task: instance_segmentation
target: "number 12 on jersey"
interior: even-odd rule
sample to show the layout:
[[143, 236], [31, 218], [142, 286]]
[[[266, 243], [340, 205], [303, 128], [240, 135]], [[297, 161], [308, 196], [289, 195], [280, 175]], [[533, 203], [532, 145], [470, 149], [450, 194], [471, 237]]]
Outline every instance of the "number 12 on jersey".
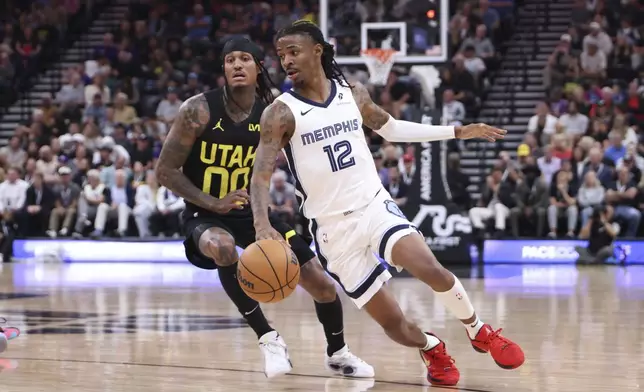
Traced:
[[350, 167], [355, 165], [355, 159], [350, 156], [352, 149], [350, 142], [346, 140], [344, 140], [332, 145], [328, 145], [323, 147], [323, 151], [327, 154], [328, 159], [331, 166], [332, 172], [336, 172]]

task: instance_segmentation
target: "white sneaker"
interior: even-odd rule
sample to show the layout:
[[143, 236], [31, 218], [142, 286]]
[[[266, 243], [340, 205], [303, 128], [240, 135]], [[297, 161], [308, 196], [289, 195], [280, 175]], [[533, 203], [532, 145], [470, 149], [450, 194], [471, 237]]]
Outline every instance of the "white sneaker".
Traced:
[[334, 374], [347, 377], [364, 378], [371, 378], [375, 377], [375, 372], [373, 367], [349, 351], [349, 347], [345, 345], [342, 349], [333, 354], [331, 357], [325, 355], [325, 367]]
[[276, 331], [272, 331], [260, 337], [259, 342], [259, 346], [264, 356], [265, 365], [264, 366], [264, 372], [267, 378], [270, 378], [290, 372], [292, 369], [292, 364], [290, 360], [286, 344], [280, 335]]

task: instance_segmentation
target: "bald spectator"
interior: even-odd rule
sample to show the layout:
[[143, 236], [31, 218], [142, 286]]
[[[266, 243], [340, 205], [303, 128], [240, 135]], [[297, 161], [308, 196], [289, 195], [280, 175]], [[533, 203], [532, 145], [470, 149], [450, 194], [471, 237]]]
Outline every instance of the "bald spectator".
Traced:
[[607, 61], [606, 55], [599, 49], [598, 42], [594, 39], [585, 40], [585, 48], [580, 57], [581, 75], [587, 78], [597, 82], [602, 80], [606, 77]]
[[588, 162], [586, 163], [582, 172], [582, 177], [584, 177], [588, 171], [594, 171], [601, 184], [605, 187], [609, 186], [611, 184], [613, 176], [613, 170], [608, 166], [603, 163], [603, 153], [600, 147], [594, 147], [590, 149], [588, 156]]

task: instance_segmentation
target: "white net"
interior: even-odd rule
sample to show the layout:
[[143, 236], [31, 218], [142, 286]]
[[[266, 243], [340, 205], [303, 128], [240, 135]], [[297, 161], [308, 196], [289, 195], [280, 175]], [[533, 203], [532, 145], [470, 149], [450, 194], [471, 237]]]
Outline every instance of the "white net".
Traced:
[[364, 59], [370, 75], [370, 82], [377, 85], [386, 85], [388, 77], [395, 61], [396, 50], [378, 49], [371, 49], [362, 52], [361, 55]]

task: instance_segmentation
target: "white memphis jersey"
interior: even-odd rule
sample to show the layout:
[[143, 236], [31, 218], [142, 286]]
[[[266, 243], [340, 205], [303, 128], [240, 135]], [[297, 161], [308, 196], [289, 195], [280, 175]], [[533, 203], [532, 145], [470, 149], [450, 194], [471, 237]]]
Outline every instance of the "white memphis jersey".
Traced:
[[289, 107], [295, 119], [295, 131], [289, 143], [284, 149], [289, 167], [297, 182], [296, 189], [303, 200], [302, 206], [303, 214], [309, 219], [332, 216], [359, 209], [369, 204], [383, 187], [362, 128], [362, 116], [349, 88], [332, 81], [331, 92], [326, 102], [320, 103], [309, 100], [291, 90], [276, 98]]

